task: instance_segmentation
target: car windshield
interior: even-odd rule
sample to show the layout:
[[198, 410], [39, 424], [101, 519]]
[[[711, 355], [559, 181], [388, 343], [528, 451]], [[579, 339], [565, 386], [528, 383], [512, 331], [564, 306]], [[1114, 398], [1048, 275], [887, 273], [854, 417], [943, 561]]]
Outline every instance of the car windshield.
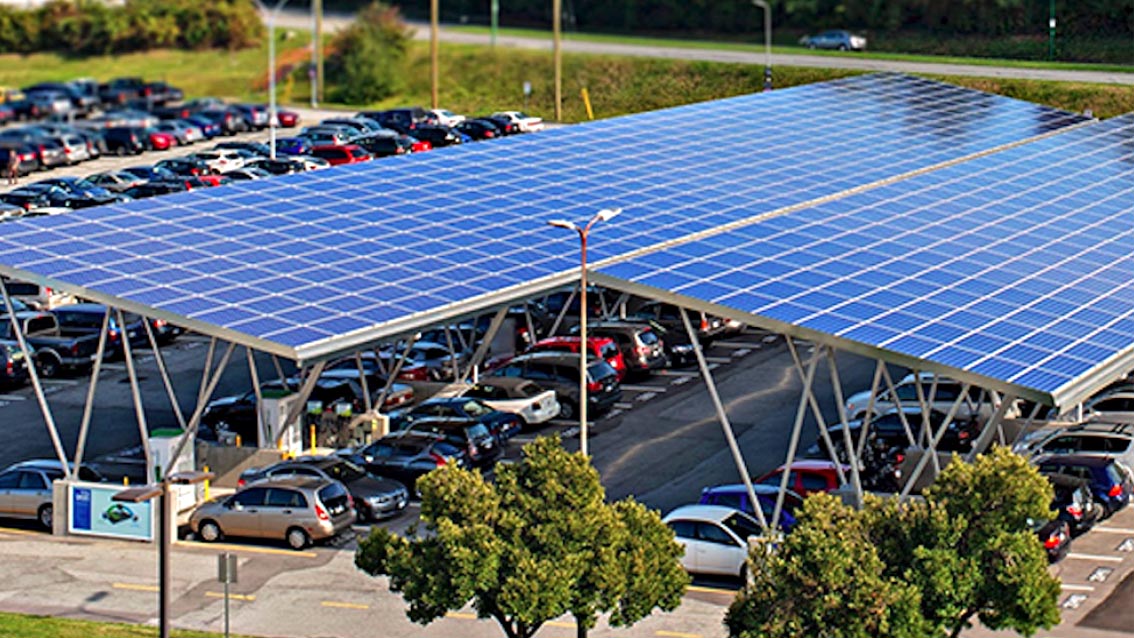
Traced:
[[588, 367], [588, 375], [592, 381], [598, 381], [613, 376], [617, 376], [617, 372], [605, 361], [599, 361], [590, 364]]
[[324, 468], [328, 475], [336, 479], [345, 483], [350, 483], [366, 476], [366, 472], [358, 466], [346, 460], [342, 460]]
[[657, 334], [650, 330], [644, 330], [639, 333], [639, 340], [644, 344], [648, 346], [656, 345], [659, 340]]
[[738, 512], [729, 516], [722, 521], [725, 527], [731, 530], [740, 538], [744, 540], [751, 536], [759, 536], [761, 532], [759, 526], [746, 516]]

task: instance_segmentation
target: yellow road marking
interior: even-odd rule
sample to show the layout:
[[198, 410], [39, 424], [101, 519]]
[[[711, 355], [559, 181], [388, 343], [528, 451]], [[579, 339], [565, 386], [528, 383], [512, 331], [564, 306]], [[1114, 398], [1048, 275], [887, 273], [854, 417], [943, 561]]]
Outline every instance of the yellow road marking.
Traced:
[[702, 638], [702, 634], [700, 634], [666, 631], [666, 630], [655, 631], [655, 635], [670, 638]]
[[177, 545], [190, 548], [211, 550], [216, 549], [225, 549], [237, 551], [275, 555], [294, 556], [310, 558], [319, 557], [316, 552], [288, 550], [231, 544], [219, 543], [204, 543], [192, 541], [177, 541]]
[[[251, 601], [255, 601], [255, 595], [249, 595], [230, 593], [228, 597], [234, 600]], [[225, 596], [223, 592], [206, 591], [204, 596], [215, 598], [222, 598]]]
[[34, 531], [11, 528], [4, 527], [0, 527], [0, 533], [6, 534], [21, 535], [42, 536], [46, 535], [42, 532], [38, 532]]
[[159, 587], [154, 585], [149, 585], [125, 583], [112, 583], [112, 587], [115, 589], [131, 590], [138, 591], [155, 592], [159, 591]]
[[451, 612], [446, 613], [446, 617], [450, 618], [463, 619], [472, 619], [474, 620], [478, 618], [475, 614], [462, 612]]
[[687, 590], [695, 592], [717, 594], [734, 596], [738, 593], [733, 590], [690, 585], [691, 586], [687, 586]]
[[327, 607], [354, 609], [366, 610], [370, 608], [370, 605], [362, 604], [331, 601], [322, 601], [322, 606]]

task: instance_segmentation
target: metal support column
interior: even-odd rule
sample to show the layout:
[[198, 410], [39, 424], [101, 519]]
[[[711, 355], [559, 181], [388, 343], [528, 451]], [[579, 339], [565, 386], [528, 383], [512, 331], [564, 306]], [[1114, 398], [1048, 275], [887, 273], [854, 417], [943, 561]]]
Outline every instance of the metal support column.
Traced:
[[880, 382], [882, 377], [882, 373], [885, 363], [882, 359], [877, 360], [874, 375], [870, 389], [870, 396], [866, 411], [862, 418], [862, 424], [858, 442], [855, 453], [858, 458], [861, 458], [864, 453], [870, 425], [874, 415], [874, 408]]
[[184, 432], [186, 425], [183, 415], [179, 405], [164, 361], [164, 357], [159, 348], [152, 327], [148, 318], [144, 317], [142, 319], [149, 343], [173, 412], [179, 427]]
[[943, 435], [947, 431], [961, 404], [969, 391], [970, 384], [964, 383], [960, 394], [951, 406], [939, 429], [932, 437], [922, 456], [918, 461], [911, 473], [906, 479], [906, 483], [902, 489], [899, 497], [902, 501], [907, 498], [924, 471], [927, 462], [932, 457], [935, 468], [935, 478], [940, 472], [937, 458], [937, 448]]
[[272, 361], [278, 378], [282, 384], [286, 384], [286, 376], [283, 370], [282, 365], [279, 360], [278, 356], [272, 354]]
[[171, 456], [169, 467], [176, 467], [176, 463], [189, 441], [194, 441], [206, 403], [205, 399], [211, 397], [234, 350], [235, 344], [230, 342], [227, 347], [218, 365], [208, 381], [202, 394], [203, 398], [196, 406], [188, 422], [186, 431]]
[[[849, 481], [837, 456], [836, 448], [831, 438], [821, 410], [810, 384], [805, 384], [804, 391], [818, 425], [820, 437], [831, 455], [840, 484], [845, 485]], [[784, 337], [797, 371], [803, 382], [803, 365], [793, 340], [789, 337]]]
[[[140, 435], [140, 439], [146, 464], [146, 483], [155, 483], [155, 473], [149, 441], [149, 434], [144, 411], [137, 374], [132, 355], [132, 349], [123, 315], [120, 309], [115, 309], [116, 317], [121, 330], [124, 357], [138, 426]], [[168, 468], [163, 468], [163, 478], [167, 472]]]
[[284, 421], [276, 435], [274, 444], [278, 445], [286, 431], [290, 428], [305, 410], [307, 402], [326, 364], [324, 360], [313, 365], [307, 372], [307, 375], [298, 391], [298, 399], [287, 414]]
[[[842, 426], [842, 434], [851, 470], [851, 484], [854, 491], [855, 503], [856, 508], [861, 507], [863, 500], [863, 492], [860, 473], [861, 458], [855, 454], [854, 444], [850, 434], [849, 427], [842, 390], [833, 351], [828, 349], [827, 354], [828, 367], [830, 378], [835, 395], [835, 399], [840, 422]], [[865, 422], [862, 427], [868, 427]]]
[[217, 337], [212, 337], [210, 340], [203, 367], [201, 380], [199, 386], [198, 391], [197, 404], [204, 404], [205, 391], [212, 367], [217, 341]]
[[359, 374], [359, 378], [364, 400], [364, 410], [367, 412], [371, 411], [373, 405], [366, 373], [363, 364], [360, 352], [355, 352], [355, 358], [356, 366]]
[[466, 381], [472, 370], [481, 364], [489, 349], [506, 316], [508, 309], [507, 307], [502, 307], [497, 312], [491, 321], [485, 336], [470, 361], [468, 366], [456, 381], [462, 383]]
[[547, 336], [554, 336], [556, 335], [569, 307], [578, 293], [578, 287], [575, 287], [571, 292], [557, 316]]
[[781, 475], [780, 483], [774, 507], [771, 525], [773, 529], [778, 529], [779, 522], [783, 507], [784, 496], [787, 490], [791, 472], [789, 468], [795, 457], [803, 423], [806, 417], [811, 390], [821, 349], [817, 349], [812, 355], [806, 371], [798, 370], [803, 381], [803, 385], [784, 464], [785, 470]]
[[965, 456], [966, 461], [971, 462], [981, 450], [988, 446], [993, 435], [999, 427], [1007, 411], [1016, 402], [1016, 397], [1012, 395], [1005, 395], [1000, 402], [990, 420], [984, 424], [981, 434], [972, 443], [971, 449]]
[[416, 333], [408, 340], [401, 357], [398, 357], [393, 367], [387, 376], [386, 382], [376, 402], [379, 411], [381, 411], [385, 405], [385, 400], [397, 377], [400, 372], [402, 367], [417, 339]]
[[81, 466], [85, 450], [93, 408], [93, 404], [106, 347], [111, 309], [107, 307], [102, 323], [98, 346], [89, 384], [81, 422], [74, 463], [74, 472], [77, 474]]
[[258, 447], [263, 445], [263, 442], [269, 439], [270, 435], [268, 431], [267, 425], [264, 420], [263, 409], [263, 396], [253, 350], [245, 346], [246, 358], [249, 370], [250, 378], [255, 398], [255, 409], [256, 413], [255, 417], [257, 437], [255, 443]]
[[683, 323], [693, 346], [693, 350], [723, 431], [739, 473], [758, 520], [766, 535], [771, 531], [760, 506], [751, 479], [741, 452], [734, 436], [731, 425], [724, 407], [721, 401], [714, 382], [695, 332], [684, 308], [679, 308]]

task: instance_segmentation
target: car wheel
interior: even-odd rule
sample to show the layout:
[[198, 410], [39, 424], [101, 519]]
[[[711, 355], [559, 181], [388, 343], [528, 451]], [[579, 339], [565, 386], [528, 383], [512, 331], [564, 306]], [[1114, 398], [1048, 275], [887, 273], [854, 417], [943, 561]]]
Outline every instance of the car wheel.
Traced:
[[295, 550], [301, 550], [307, 547], [310, 543], [310, 537], [303, 529], [296, 527], [291, 527], [286, 534], [286, 540], [289, 546]]
[[841, 51], [846, 51], [849, 49], [848, 48], [846, 44], [841, 44], [838, 46], [838, 50]]
[[562, 400], [560, 404], [559, 418], [564, 419], [571, 419], [575, 417], [576, 409], [574, 402], [567, 400]]
[[123, 157], [127, 154], [126, 149], [124, 146], [120, 146], [115, 149], [115, 154], [119, 157]]
[[813, 43], [809, 43], [807, 46], [807, 48], [812, 50], [816, 49], [816, 45]]
[[48, 530], [53, 530], [53, 505], [49, 504], [45, 504], [38, 509], [37, 520], [42, 527]]
[[60, 362], [52, 355], [48, 354], [40, 357], [37, 362], [40, 376], [47, 378], [54, 378], [59, 376], [60, 368]]
[[198, 535], [203, 541], [212, 543], [222, 540], [224, 536], [222, 531], [217, 523], [212, 520], [206, 520], [201, 522], [198, 528]]

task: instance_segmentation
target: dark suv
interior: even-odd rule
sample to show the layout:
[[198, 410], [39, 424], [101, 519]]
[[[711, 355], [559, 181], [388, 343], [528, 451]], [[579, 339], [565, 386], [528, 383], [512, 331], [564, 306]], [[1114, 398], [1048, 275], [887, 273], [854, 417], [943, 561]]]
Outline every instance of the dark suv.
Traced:
[[316, 477], [326, 480], [335, 479], [344, 484], [352, 497], [360, 519], [374, 520], [399, 515], [408, 503], [408, 492], [403, 483], [371, 474], [358, 465], [344, 458], [335, 456], [304, 456], [288, 461], [283, 461], [264, 468], [251, 468], [241, 473], [238, 485], [242, 486], [265, 478], [275, 479], [290, 476]]
[[[491, 376], [518, 377], [532, 380], [541, 386], [555, 391], [561, 407], [559, 417], [567, 419], [573, 418], [577, 412], [580, 395], [579, 355], [554, 352], [536, 352], [518, 356], [491, 372]], [[601, 412], [608, 410], [621, 399], [622, 393], [616, 370], [606, 362], [595, 358], [589, 358], [587, 375], [588, 405], [592, 411]]]
[[461, 467], [468, 467], [469, 463], [467, 452], [464, 448], [450, 444], [443, 436], [407, 430], [385, 436], [355, 451], [349, 458], [370, 472], [399, 481], [414, 491], [417, 480], [429, 472], [450, 463], [454, 463]]
[[1035, 461], [1040, 473], [1047, 475], [1063, 475], [1086, 480], [1096, 500], [1103, 505], [1107, 517], [1122, 508], [1129, 502], [1134, 486], [1134, 479], [1129, 468], [1116, 459], [1105, 457], [1096, 457], [1076, 455], [1051, 455], [1039, 457]]
[[149, 136], [145, 129], [138, 127], [111, 127], [104, 130], [102, 134], [108, 153], [112, 153], [120, 156], [127, 155], [136, 155], [152, 148]]
[[446, 418], [430, 417], [410, 417], [401, 422], [408, 431], [443, 437], [443, 440], [451, 446], [464, 449], [471, 464], [477, 467], [487, 467], [502, 456], [504, 446], [501, 440], [490, 431], [484, 423], [461, 421], [452, 421]]

